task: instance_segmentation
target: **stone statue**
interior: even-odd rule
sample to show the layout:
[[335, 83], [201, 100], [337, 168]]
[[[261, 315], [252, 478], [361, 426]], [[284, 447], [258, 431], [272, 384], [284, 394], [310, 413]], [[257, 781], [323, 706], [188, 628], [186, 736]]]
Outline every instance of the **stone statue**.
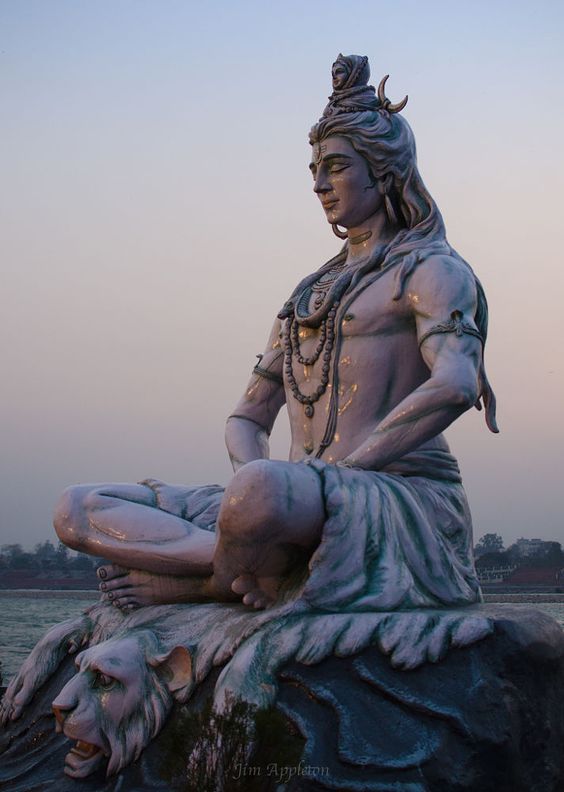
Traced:
[[[331, 659], [355, 657], [373, 643], [394, 669], [411, 669], [440, 660], [454, 647], [466, 647], [493, 634], [498, 616], [475, 605], [482, 600], [473, 562], [471, 519], [459, 471], [442, 433], [465, 410], [484, 407], [488, 427], [496, 433], [495, 398], [483, 368], [488, 308], [482, 287], [468, 264], [448, 244], [442, 219], [417, 170], [413, 133], [400, 113], [408, 99], [393, 105], [385, 94], [386, 77], [373, 89], [367, 57], [339, 55], [332, 68], [333, 94], [310, 134], [313, 187], [333, 232], [345, 242], [338, 254], [298, 284], [280, 311], [245, 392], [226, 424], [226, 442], [235, 473], [228, 486], [185, 487], [148, 479], [136, 484], [81, 485], [66, 490], [56, 508], [55, 529], [69, 547], [109, 559], [99, 572], [102, 601], [79, 618], [55, 627], [41, 640], [7, 690], [0, 713], [4, 725], [18, 719], [35, 695], [56, 679], [54, 708], [59, 730], [77, 743], [65, 759], [67, 775], [85, 778], [107, 761], [107, 773], [117, 773], [136, 759], [161, 728], [174, 703], [183, 704], [221, 667], [212, 695], [216, 713], [226, 712], [234, 700], [263, 710], [277, 702], [281, 669], [289, 664], [321, 665], [303, 686], [315, 699]], [[268, 459], [268, 437], [282, 404], [287, 403], [292, 438], [288, 463]], [[432, 710], [427, 692], [402, 698], [401, 710], [419, 713]], [[396, 746], [389, 767], [412, 768], [412, 750]], [[387, 681], [373, 682], [389, 699], [397, 696], [397, 681], [381, 670]], [[360, 694], [352, 692], [332, 704], [341, 716]], [[350, 757], [340, 730], [334, 756]], [[310, 746], [307, 724], [315, 721], [302, 713], [298, 719]], [[448, 722], [468, 719], [439, 708]], [[429, 737], [425, 761], [437, 751]], [[75, 654], [76, 676], [65, 658]]]
[[[241, 599], [248, 606], [263, 608], [277, 601], [287, 579], [310, 562], [302, 594], [313, 605], [339, 610], [388, 609], [469, 604], [481, 598], [471, 555], [471, 521], [458, 469], [441, 432], [464, 411], [484, 401], [488, 426], [496, 432], [494, 397], [484, 371], [483, 352], [487, 328], [487, 306], [482, 288], [470, 268], [448, 244], [441, 215], [418, 174], [412, 131], [399, 113], [408, 99], [394, 106], [385, 96], [383, 79], [377, 92], [369, 85], [368, 58], [340, 55], [332, 68], [334, 90], [321, 119], [311, 130], [313, 188], [334, 231], [346, 243], [335, 257], [301, 281], [280, 311], [245, 393], [227, 421], [226, 440], [235, 474], [225, 491], [217, 487], [192, 488], [171, 486], [151, 478], [135, 485], [78, 486], [66, 491], [56, 509], [55, 526], [60, 539], [72, 548], [112, 560], [99, 571], [102, 592], [120, 608], [151, 604]], [[268, 436], [283, 402], [288, 408], [292, 437], [289, 462], [268, 460]]]

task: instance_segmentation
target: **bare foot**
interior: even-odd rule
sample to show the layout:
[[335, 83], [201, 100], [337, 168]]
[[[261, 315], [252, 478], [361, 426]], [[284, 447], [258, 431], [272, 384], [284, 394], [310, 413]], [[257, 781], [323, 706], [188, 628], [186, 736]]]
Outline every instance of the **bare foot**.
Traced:
[[100, 567], [96, 572], [101, 581], [99, 587], [105, 598], [121, 610], [128, 611], [141, 606], [178, 603], [207, 601], [211, 599], [211, 595], [208, 589], [208, 578], [188, 577], [154, 573], [141, 570], [130, 569], [113, 564]]
[[231, 588], [236, 594], [243, 595], [243, 603], [256, 609], [263, 609], [272, 605], [276, 601], [280, 584], [280, 578], [276, 577], [264, 578], [258, 578], [252, 575], [247, 574], [237, 577], [232, 583]]

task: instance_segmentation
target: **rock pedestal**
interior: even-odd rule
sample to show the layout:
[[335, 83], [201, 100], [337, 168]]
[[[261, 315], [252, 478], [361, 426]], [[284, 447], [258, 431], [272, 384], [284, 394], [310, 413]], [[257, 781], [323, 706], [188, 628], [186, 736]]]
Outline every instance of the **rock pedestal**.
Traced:
[[[444, 660], [408, 671], [395, 669], [375, 645], [349, 658], [331, 657], [312, 667], [294, 661], [282, 668], [276, 708], [258, 713], [241, 704], [226, 716], [214, 716], [209, 705], [217, 674], [210, 675], [187, 705], [178, 707], [159, 736], [149, 745], [139, 760], [115, 777], [106, 779], [102, 770], [80, 782], [63, 775], [64, 756], [70, 744], [55, 732], [49, 705], [74, 670], [69, 659], [42, 689], [20, 719], [1, 732], [0, 787], [6, 792], [28, 792], [38, 790], [115, 792], [165, 790], [320, 790], [325, 789], [418, 792], [489, 792], [558, 792], [564, 788], [564, 632], [552, 619], [530, 608], [488, 605], [478, 609], [494, 621], [494, 633], [471, 647], [451, 650]], [[250, 718], [255, 721], [252, 737], [246, 729]]]

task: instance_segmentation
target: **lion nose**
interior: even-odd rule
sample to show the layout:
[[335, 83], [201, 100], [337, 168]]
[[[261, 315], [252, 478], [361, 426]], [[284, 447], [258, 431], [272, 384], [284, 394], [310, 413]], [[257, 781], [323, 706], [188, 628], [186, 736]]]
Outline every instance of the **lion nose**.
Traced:
[[63, 728], [64, 722], [71, 708], [63, 706], [54, 702], [52, 705], [52, 709], [55, 716], [56, 722], [56, 732], [58, 733], [62, 732]]

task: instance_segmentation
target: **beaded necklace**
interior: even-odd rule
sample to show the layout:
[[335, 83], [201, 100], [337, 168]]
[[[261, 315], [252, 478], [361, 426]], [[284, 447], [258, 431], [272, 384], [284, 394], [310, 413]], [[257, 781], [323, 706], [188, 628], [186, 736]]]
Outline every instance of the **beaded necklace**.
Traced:
[[[288, 317], [284, 332], [285, 370], [288, 384], [295, 399], [303, 404], [306, 417], [312, 418], [314, 414], [314, 405], [325, 392], [328, 386], [332, 352], [335, 339], [335, 320], [340, 298], [334, 300], [330, 306], [324, 306], [331, 288], [344, 268], [345, 262], [344, 258], [323, 273], [312, 283], [303, 290], [297, 302], [296, 311], [307, 316], [307, 311], [313, 297], [313, 312], [309, 315], [309, 319], [323, 308], [328, 309], [319, 326], [320, 330], [318, 342], [312, 353], [308, 357], [302, 354], [299, 335], [300, 325], [294, 314]], [[293, 358], [295, 357], [300, 365], [313, 366], [323, 353], [320, 385], [309, 396], [301, 392], [293, 374]]]
[[[314, 406], [328, 389], [333, 352], [339, 335], [339, 328], [336, 317], [342, 299], [349, 289], [357, 284], [362, 276], [380, 265], [391, 245], [380, 245], [375, 249], [370, 257], [358, 267], [345, 268], [346, 258], [346, 249], [312, 276], [308, 276], [297, 288], [278, 316], [286, 320], [283, 335], [286, 380], [294, 398], [304, 406], [305, 417], [312, 419], [314, 413]], [[322, 357], [320, 384], [311, 394], [305, 394], [300, 390], [294, 375], [294, 357], [299, 365], [312, 366]], [[319, 328], [319, 339], [313, 352], [307, 356], [302, 353], [299, 334], [300, 326]], [[336, 394], [332, 393], [332, 399], [336, 399]]]

